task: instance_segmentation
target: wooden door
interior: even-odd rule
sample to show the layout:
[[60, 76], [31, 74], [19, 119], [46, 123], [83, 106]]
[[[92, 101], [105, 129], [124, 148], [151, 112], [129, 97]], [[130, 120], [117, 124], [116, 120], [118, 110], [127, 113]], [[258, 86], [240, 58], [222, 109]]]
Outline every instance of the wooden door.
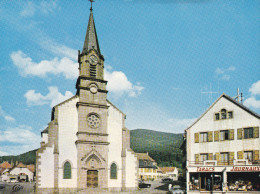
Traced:
[[94, 170], [88, 170], [87, 173], [87, 187], [89, 188], [93, 188], [98, 187], [98, 171]]

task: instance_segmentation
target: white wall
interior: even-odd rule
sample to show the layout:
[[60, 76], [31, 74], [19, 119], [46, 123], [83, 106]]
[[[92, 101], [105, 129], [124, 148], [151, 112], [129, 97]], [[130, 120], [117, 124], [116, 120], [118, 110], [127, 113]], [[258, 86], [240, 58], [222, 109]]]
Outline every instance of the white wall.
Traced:
[[32, 172], [27, 168], [23, 168], [17, 167], [13, 169], [10, 171], [11, 176], [12, 175], [20, 175], [18, 174], [23, 173], [27, 175], [28, 175], [28, 179], [29, 181], [33, 180], [33, 172]]
[[39, 162], [41, 162], [41, 165], [39, 165], [39, 170], [38, 175], [40, 176], [39, 180], [39, 188], [53, 188], [54, 186], [54, 159], [53, 150], [54, 146], [50, 147], [46, 147], [46, 149], [42, 154], [41, 152]]
[[[245, 127], [255, 127], [260, 125], [260, 120], [233, 103], [223, 97], [198, 121], [198, 122], [187, 131], [187, 161], [195, 161], [195, 154], [202, 153], [211, 153], [215, 154], [217, 152], [235, 152], [234, 159], [237, 159], [237, 151], [259, 149], [260, 145], [260, 138], [253, 139], [249, 139], [237, 140], [237, 129]], [[234, 129], [234, 140], [218, 141], [214, 143], [214, 132], [213, 133], [213, 142], [195, 143], [194, 138], [194, 134], [200, 132], [214, 131], [224, 130], [226, 129]], [[233, 111], [233, 119], [220, 120], [216, 121], [214, 120], [214, 116], [216, 112], [221, 112], [219, 111], [224, 108], [228, 111]]]
[[135, 156], [131, 151], [127, 151], [126, 154], [126, 187], [128, 187], [133, 188], [137, 186], [138, 169], [137, 164], [137, 157], [135, 157]]
[[[58, 116], [59, 132], [58, 136], [59, 150], [59, 183], [58, 183], [60, 188], [72, 188], [77, 187], [77, 151], [75, 143], [77, 139], [76, 132], [77, 134], [78, 128], [78, 114], [76, 104], [79, 100], [78, 98], [74, 98], [69, 101], [62, 104], [58, 107]], [[66, 161], [69, 161], [71, 165], [72, 169], [72, 175], [71, 179], [63, 179], [63, 166]]]
[[[108, 187], [122, 187], [122, 160], [121, 156], [122, 152], [122, 130], [123, 126], [122, 113], [110, 104], [107, 104], [110, 106], [108, 110], [108, 119], [107, 123], [108, 129], [107, 131], [109, 135], [108, 138], [108, 142], [110, 142], [109, 146], [108, 159], [108, 169], [109, 167], [108, 175]], [[110, 179], [110, 167], [113, 162], [116, 163], [117, 167], [117, 179]]]
[[42, 141], [45, 142], [46, 145], [48, 142], [48, 133], [43, 133], [42, 136]]

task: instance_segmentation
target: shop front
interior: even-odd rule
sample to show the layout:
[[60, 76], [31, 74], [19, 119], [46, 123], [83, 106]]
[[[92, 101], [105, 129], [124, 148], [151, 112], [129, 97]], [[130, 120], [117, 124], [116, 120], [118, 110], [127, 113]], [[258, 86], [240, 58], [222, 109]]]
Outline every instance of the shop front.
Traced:
[[196, 169], [192, 168], [189, 169], [189, 178], [188, 185], [189, 191], [222, 191], [223, 179], [223, 172], [224, 168], [214, 167], [196, 167]]
[[233, 167], [227, 168], [227, 180], [228, 190], [231, 191], [260, 191], [260, 166], [235, 166], [237, 167]]

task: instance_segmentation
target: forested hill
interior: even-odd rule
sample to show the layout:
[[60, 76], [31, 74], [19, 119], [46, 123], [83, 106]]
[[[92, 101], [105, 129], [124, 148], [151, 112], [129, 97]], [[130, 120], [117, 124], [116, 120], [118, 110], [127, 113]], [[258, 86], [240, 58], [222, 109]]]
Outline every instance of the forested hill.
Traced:
[[37, 149], [31, 151], [15, 156], [11, 156], [13, 155], [7, 156], [0, 156], [0, 163], [2, 163], [4, 161], [8, 161], [10, 164], [13, 160], [14, 165], [16, 162], [17, 161], [22, 162], [22, 163], [27, 165], [30, 164], [35, 164], [36, 162], [36, 153]]
[[[182, 154], [179, 148], [183, 140], [183, 134], [178, 134], [161, 132], [144, 129], [136, 129], [130, 131], [131, 137], [131, 148], [136, 152], [143, 153], [148, 152], [151, 157], [157, 162], [159, 166], [172, 166], [181, 167]], [[8, 161], [11, 163], [12, 160], [15, 164], [15, 161], [20, 161], [25, 164], [36, 164], [36, 150], [33, 150], [16, 156], [0, 156], [0, 164], [4, 161]]]
[[179, 149], [183, 141], [183, 134], [178, 134], [162, 132], [144, 129], [136, 129], [130, 131], [131, 137], [131, 148], [136, 152], [141, 153], [148, 152], [151, 157], [156, 161], [159, 166], [172, 166], [181, 167], [182, 154], [180, 149]]

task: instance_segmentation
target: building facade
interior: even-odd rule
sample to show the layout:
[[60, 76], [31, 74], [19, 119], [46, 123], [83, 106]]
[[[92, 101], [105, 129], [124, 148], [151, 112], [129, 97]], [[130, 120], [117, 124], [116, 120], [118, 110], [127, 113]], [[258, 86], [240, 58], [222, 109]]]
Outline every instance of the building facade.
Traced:
[[172, 179], [173, 181], [177, 181], [179, 176], [178, 169], [175, 167], [160, 167], [160, 168], [162, 171], [162, 175], [163, 177]]
[[120, 111], [117, 107], [107, 100], [107, 92], [106, 87], [107, 83], [104, 79], [104, 58], [100, 50], [93, 16], [92, 7], [91, 10], [83, 50], [78, 52], [79, 74], [76, 85], [77, 92], [75, 96], [53, 107], [51, 121], [46, 129], [42, 133], [42, 139], [41, 148], [37, 151], [36, 184], [36, 188], [38, 193], [49, 191], [69, 193], [77, 190], [98, 188], [96, 189], [123, 190], [133, 190], [137, 188], [138, 184], [138, 161], [136, 155], [130, 148], [130, 135], [129, 131], [125, 126], [125, 121], [126, 115]]
[[243, 191], [258, 192], [260, 191], [260, 163], [259, 159], [260, 141], [259, 136], [260, 116], [225, 94], [222, 94], [198, 120], [185, 130], [186, 136], [186, 154], [187, 158], [186, 165], [187, 170], [186, 175], [187, 193], [198, 193], [202, 191], [225, 192]]
[[149, 156], [148, 152], [146, 153], [136, 153], [139, 161], [139, 179], [142, 180], [157, 180], [162, 174], [160, 169], [157, 165], [156, 161], [152, 158]]

